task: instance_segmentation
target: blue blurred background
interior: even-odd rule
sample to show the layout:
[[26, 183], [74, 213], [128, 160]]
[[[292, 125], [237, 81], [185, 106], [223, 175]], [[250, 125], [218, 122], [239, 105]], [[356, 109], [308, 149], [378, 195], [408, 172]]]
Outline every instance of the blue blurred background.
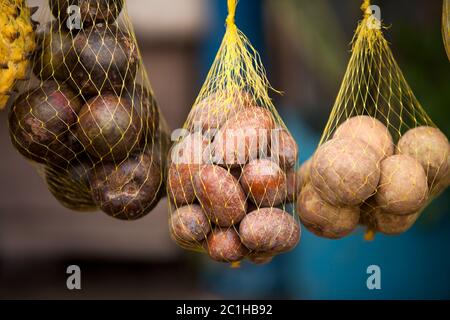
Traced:
[[[244, 263], [237, 269], [210, 261], [205, 255], [184, 251], [171, 242], [167, 225], [168, 208], [165, 198], [152, 213], [143, 219], [132, 223], [116, 221], [101, 213], [81, 214], [64, 209], [50, 196], [41, 178], [13, 149], [8, 139], [5, 111], [0, 116], [0, 143], [2, 150], [0, 174], [4, 182], [0, 184], [0, 298], [160, 298], [254, 298], [325, 299], [450, 299], [450, 189], [432, 203], [410, 231], [400, 236], [389, 237], [378, 234], [373, 242], [364, 241], [362, 229], [344, 239], [335, 241], [318, 238], [304, 229], [300, 243], [294, 251], [277, 257], [269, 265], [257, 266]], [[284, 92], [283, 96], [272, 95], [277, 108], [299, 145], [301, 162], [306, 161], [315, 149], [335, 99], [350, 56], [350, 42], [361, 15], [359, 0], [239, 0], [236, 22], [260, 53], [272, 85]], [[128, 0], [127, 6], [156, 97], [171, 128], [181, 127], [200, 89], [225, 32], [226, 0]], [[444, 50], [441, 33], [441, 0], [373, 0], [380, 7], [383, 21], [389, 27], [384, 33], [405, 76], [421, 104], [445, 134], [449, 137], [450, 65]], [[82, 271], [82, 292], [70, 292], [65, 288], [66, 269], [69, 264], [78, 264]], [[368, 290], [366, 285], [368, 265], [378, 265], [381, 269], [381, 290]], [[47, 8], [47, 0], [28, 0], [43, 9]]]

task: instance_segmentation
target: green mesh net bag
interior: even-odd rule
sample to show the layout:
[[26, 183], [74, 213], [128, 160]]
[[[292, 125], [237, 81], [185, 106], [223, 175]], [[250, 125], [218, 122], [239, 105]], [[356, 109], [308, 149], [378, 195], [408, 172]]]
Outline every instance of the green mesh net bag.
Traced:
[[414, 95], [395, 60], [383, 33], [381, 21], [373, 14], [369, 1], [364, 1], [363, 6], [364, 17], [358, 26], [352, 44], [352, 54], [339, 92], [318, 148], [312, 158], [300, 170], [304, 183], [298, 199], [297, 209], [304, 226], [319, 236], [336, 239], [348, 235], [360, 224], [368, 226], [367, 239], [373, 238], [375, 232], [393, 235], [402, 233], [412, 226], [430, 200], [449, 185], [449, 158], [450, 146], [446, 136], [435, 126]]
[[123, 0], [49, 0], [47, 11], [49, 16], [41, 17], [41, 24], [36, 33], [37, 45], [30, 73], [30, 79], [10, 110], [9, 125], [11, 140], [16, 148], [23, 156], [32, 161], [45, 177], [50, 191], [64, 206], [77, 211], [89, 211], [100, 209], [112, 217], [127, 220], [134, 220], [144, 216], [152, 210], [165, 192], [163, 176], [168, 145], [168, 137], [166, 127], [154, 98], [141, 57], [133, 29]]
[[256, 263], [269, 262], [275, 255], [293, 249], [299, 241], [300, 226], [292, 211], [296, 193], [296, 168], [298, 147], [279, 116], [268, 94], [270, 87], [259, 55], [236, 25], [234, 19], [237, 1], [228, 0], [229, 13], [226, 23], [226, 32], [219, 50], [203, 86], [182, 129], [172, 135], [174, 143], [169, 154], [167, 188], [170, 212], [169, 225], [172, 237], [183, 248], [205, 252], [215, 261], [232, 263], [234, 267], [245, 257]]

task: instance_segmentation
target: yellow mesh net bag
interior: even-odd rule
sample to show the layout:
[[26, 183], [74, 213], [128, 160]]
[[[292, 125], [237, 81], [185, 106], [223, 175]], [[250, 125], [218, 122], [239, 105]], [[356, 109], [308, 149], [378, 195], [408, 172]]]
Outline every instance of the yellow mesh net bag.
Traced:
[[167, 187], [170, 209], [169, 226], [174, 242], [187, 249], [205, 252], [215, 261], [232, 263], [233, 267], [246, 257], [255, 263], [269, 262], [275, 255], [293, 249], [299, 241], [301, 227], [291, 211], [296, 197], [296, 178], [295, 169], [297, 161], [298, 147], [279, 116], [269, 96], [270, 85], [259, 56], [246, 37], [237, 27], [234, 21], [237, 1], [229, 0], [225, 34], [217, 55], [183, 128], [173, 133], [172, 138], [175, 142], [169, 153]]
[[15, 101], [9, 114], [9, 128], [12, 143], [21, 154], [36, 165], [40, 173], [44, 174], [50, 191], [64, 206], [77, 211], [89, 211], [100, 209], [112, 217], [127, 220], [135, 220], [148, 214], [159, 201], [165, 190], [163, 176], [168, 145], [168, 137], [165, 123], [156, 104], [128, 14], [124, 0], [48, 0], [48, 7], [42, 9], [41, 24], [36, 33], [37, 47], [34, 54], [30, 79], [25, 85], [24, 91]]
[[297, 207], [300, 218], [305, 227], [320, 236], [334, 239], [346, 236], [360, 224], [367, 226], [366, 239], [371, 239], [376, 231], [391, 235], [403, 233], [413, 225], [428, 202], [449, 184], [449, 157], [450, 147], [446, 136], [435, 126], [414, 95], [395, 60], [388, 43], [383, 36], [383, 26], [374, 13], [379, 8], [370, 6], [369, 1], [364, 1], [362, 8], [364, 15], [357, 28], [352, 44], [352, 54], [339, 92], [318, 148], [310, 161], [301, 168], [305, 183], [299, 196]]
[[450, 0], [443, 0], [443, 8], [442, 27], [442, 31], [444, 43], [448, 58], [449, 58], [450, 61]]

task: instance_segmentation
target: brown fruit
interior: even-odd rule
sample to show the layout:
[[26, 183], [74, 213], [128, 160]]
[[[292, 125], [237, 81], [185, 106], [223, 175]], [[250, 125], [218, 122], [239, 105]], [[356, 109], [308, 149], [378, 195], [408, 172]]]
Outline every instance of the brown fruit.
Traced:
[[263, 208], [248, 213], [241, 222], [239, 229], [239, 233], [242, 241], [246, 247], [252, 250], [274, 254], [288, 251], [293, 249], [299, 241], [300, 237], [300, 227], [293, 217], [283, 210], [276, 208]]
[[297, 172], [299, 189], [303, 186], [311, 181], [311, 170], [312, 158], [310, 158], [302, 164]]
[[325, 143], [318, 149], [313, 157], [311, 168], [311, 182], [324, 200], [336, 206], [357, 206], [372, 195], [375, 191], [380, 177], [379, 159], [377, 155], [370, 146], [358, 139], [353, 139], [344, 138], [340, 139], [333, 139]]
[[269, 253], [259, 252], [253, 252], [248, 255], [248, 260], [257, 265], [261, 265], [269, 263], [273, 260], [273, 254]]
[[419, 162], [423, 167], [427, 176], [428, 182], [430, 186], [440, 181], [444, 177], [445, 177], [450, 169], [448, 164], [448, 160], [450, 156], [450, 146], [447, 138], [438, 128], [424, 126], [423, 126], [408, 130], [400, 139], [397, 146], [397, 153], [411, 156]]
[[259, 207], [277, 206], [285, 200], [287, 196], [286, 174], [282, 170], [276, 163], [266, 159], [256, 159], [249, 162], [243, 169], [241, 184], [245, 193], [249, 195], [249, 199], [255, 203]]
[[65, 23], [73, 12], [68, 12], [69, 7], [75, 5], [80, 8], [80, 21], [83, 25], [83, 27], [91, 25], [100, 22], [114, 22], [122, 10], [124, 0], [49, 0], [49, 6], [55, 18]]
[[210, 224], [200, 205], [187, 205], [177, 209], [171, 214], [169, 223], [170, 225], [172, 235], [178, 243], [196, 243], [205, 239], [210, 231]]
[[228, 95], [225, 93], [217, 94], [219, 93], [214, 93], [200, 101], [200, 102], [194, 105], [187, 121], [192, 124], [191, 130], [196, 130], [199, 128], [204, 131], [211, 130], [220, 129], [227, 119], [234, 115], [238, 112], [254, 104], [251, 96], [246, 92], [241, 91]]
[[37, 38], [39, 45], [38, 49], [35, 53], [33, 70], [35, 75], [42, 80], [54, 80], [67, 81], [70, 76], [70, 70], [68, 64], [67, 58], [73, 48], [72, 42], [73, 40], [73, 35], [69, 32], [65, 31], [58, 23], [53, 22], [49, 22], [42, 32], [38, 33]]
[[236, 179], [224, 168], [214, 165], [204, 165], [194, 178], [196, 194], [206, 214], [212, 222], [222, 227], [228, 227], [239, 223], [245, 215], [247, 207], [246, 198], [240, 185]]
[[259, 107], [248, 107], [229, 118], [220, 130], [216, 134], [214, 140], [214, 162], [218, 164], [223, 164], [231, 166], [236, 166], [245, 164], [250, 160], [256, 159], [260, 155], [267, 155], [270, 142], [270, 137], [271, 133], [274, 128], [274, 120], [272, 114], [266, 109]]
[[93, 156], [100, 159], [117, 161], [117, 163], [125, 158], [138, 146], [142, 132], [141, 120], [136, 112], [131, 106], [128, 100], [116, 96], [108, 93], [91, 99], [84, 105], [79, 113], [79, 122], [76, 132], [77, 136], [87, 151]]
[[289, 132], [285, 129], [280, 129], [272, 131], [270, 153], [273, 160], [277, 161], [281, 168], [287, 168], [285, 169], [293, 168], [297, 162], [298, 156], [298, 148], [297, 144], [294, 139]]
[[293, 169], [290, 169], [286, 174], [286, 178], [287, 194], [286, 201], [289, 203], [294, 202], [298, 195], [301, 189], [301, 181], [299, 180], [299, 176], [297, 172]]
[[194, 187], [194, 179], [203, 163], [203, 153], [208, 146], [208, 140], [204, 138], [201, 133], [194, 133], [187, 136], [173, 146], [170, 151], [170, 155], [168, 175], [168, 194], [170, 199], [175, 205], [180, 206], [193, 203], [196, 199]]
[[424, 170], [420, 163], [413, 158], [407, 155], [394, 155], [383, 160], [381, 164], [381, 175], [378, 189], [375, 198], [377, 204], [384, 212], [393, 214], [404, 215], [412, 214], [422, 208], [425, 204], [428, 198], [428, 191], [427, 178]]
[[318, 193], [310, 183], [307, 183], [303, 188], [297, 201], [297, 211], [304, 226], [309, 230], [315, 234], [322, 237], [333, 239], [341, 238], [349, 234], [357, 227], [360, 215], [359, 207], [336, 207], [323, 200]]
[[77, 140], [72, 132], [73, 127], [78, 121], [77, 115], [82, 105], [81, 101], [72, 91], [69, 87], [64, 84], [58, 84], [53, 81], [47, 81], [42, 83], [40, 87], [25, 93], [18, 97], [9, 114], [9, 130], [12, 143], [21, 154], [27, 158], [40, 163], [46, 163], [52, 165], [64, 165], [73, 158], [75, 158], [81, 147]]
[[138, 65], [138, 53], [135, 41], [128, 35], [115, 26], [111, 25], [98, 24], [86, 29], [81, 30], [76, 36], [73, 44], [74, 50], [72, 50], [68, 58], [70, 68], [72, 71], [72, 80], [71, 84], [76, 91], [81, 91], [85, 97], [89, 97], [100, 94], [104, 92], [113, 91], [119, 97], [126, 85], [134, 80]]
[[100, 164], [92, 170], [90, 179], [96, 204], [106, 213], [115, 218], [123, 220], [136, 220], [146, 215], [156, 206], [160, 199], [163, 192], [163, 176], [160, 163], [155, 156], [147, 153], [141, 153], [140, 155], [132, 156], [117, 166], [112, 163], [106, 163]]
[[420, 212], [413, 213], [408, 215], [401, 215], [391, 214], [380, 211], [376, 211], [373, 215], [376, 226], [376, 230], [384, 234], [389, 235], [397, 235], [405, 232], [411, 228], [420, 216]]
[[204, 248], [212, 259], [219, 262], [236, 262], [241, 260], [248, 254], [248, 250], [241, 242], [239, 236], [233, 228], [223, 229], [218, 228], [211, 231], [204, 244]]
[[355, 116], [348, 119], [339, 126], [334, 133], [333, 138], [343, 138], [358, 139], [364, 142], [373, 148], [373, 150], [377, 153], [379, 161], [394, 154], [394, 146], [392, 137], [387, 127], [381, 122], [375, 118], [364, 115], [360, 116]]

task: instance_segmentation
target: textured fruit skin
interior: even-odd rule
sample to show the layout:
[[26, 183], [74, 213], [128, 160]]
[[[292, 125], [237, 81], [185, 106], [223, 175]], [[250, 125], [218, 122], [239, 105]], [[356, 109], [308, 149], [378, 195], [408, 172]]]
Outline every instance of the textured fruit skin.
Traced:
[[74, 161], [74, 163], [69, 166], [67, 170], [63, 171], [56, 169], [50, 167], [46, 168], [46, 173], [45, 175], [48, 188], [54, 197], [66, 208], [76, 211], [84, 212], [93, 211], [97, 209], [96, 205], [93, 199], [88, 174], [89, 176], [90, 165], [88, 162]]
[[336, 206], [355, 206], [361, 203], [372, 195], [376, 191], [380, 176], [379, 159], [377, 155], [370, 146], [358, 139], [353, 139], [343, 138], [341, 139], [332, 139], [321, 146], [314, 155], [311, 166], [311, 180], [314, 186], [324, 200]]
[[39, 45], [34, 55], [33, 70], [34, 74], [43, 81], [48, 80], [59, 80], [62, 82], [67, 81], [70, 77], [70, 71], [67, 59], [73, 49], [72, 41], [73, 39], [73, 35], [60, 26], [57, 22], [49, 22], [41, 32], [37, 36], [37, 41]]
[[245, 193], [249, 195], [249, 199], [259, 207], [276, 206], [282, 203], [287, 198], [287, 190], [286, 175], [276, 163], [266, 159], [256, 159], [251, 161], [243, 168], [241, 184]]
[[269, 149], [271, 131], [275, 128], [272, 114], [266, 109], [259, 107], [248, 107], [229, 118], [215, 136], [214, 141], [214, 158], [216, 163], [223, 164], [230, 166], [237, 166], [245, 164], [248, 160], [256, 159], [260, 149], [265, 149], [266, 155]]
[[360, 215], [359, 207], [336, 207], [323, 200], [310, 182], [303, 187], [297, 201], [297, 211], [301, 221], [306, 228], [315, 234], [322, 237], [333, 239], [339, 239], [351, 233], [357, 226], [359, 221]]
[[429, 185], [432, 185], [442, 180], [447, 174], [450, 169], [448, 163], [448, 159], [450, 156], [450, 147], [448, 139], [439, 129], [427, 126], [421, 126], [407, 131], [400, 139], [397, 145], [397, 153], [409, 155], [418, 161], [423, 167], [427, 176]]
[[136, 220], [148, 214], [158, 203], [162, 196], [163, 184], [163, 178], [161, 166], [158, 158], [148, 153], [140, 153], [142, 154], [130, 157], [117, 166], [111, 163], [106, 163], [100, 164], [93, 169], [90, 174], [90, 179], [95, 201], [98, 207], [107, 214], [115, 218], [122, 220]]
[[98, 24], [91, 27], [80, 30], [74, 40], [74, 48], [68, 58], [69, 66], [72, 71], [72, 85], [77, 92], [80, 90], [85, 97], [97, 95], [103, 92], [110, 91], [114, 92], [116, 95], [120, 95], [126, 84], [133, 81], [138, 67], [138, 55], [136, 43], [131, 37], [113, 25]]
[[300, 178], [298, 174], [294, 169], [291, 169], [286, 172], [286, 180], [287, 194], [286, 201], [289, 203], [295, 202], [295, 200], [301, 189], [301, 183]]
[[402, 215], [407, 215], [419, 211], [425, 204], [428, 198], [428, 191], [427, 178], [424, 170], [420, 163], [413, 158], [407, 155], [395, 155], [385, 159], [381, 163], [381, 175], [378, 189], [374, 197], [376, 202], [377, 206], [387, 213]]
[[69, 87], [63, 84], [58, 85], [55, 81], [43, 82], [41, 86], [22, 95], [18, 98], [10, 111], [9, 118], [9, 130], [12, 143], [21, 154], [27, 158], [40, 163], [46, 163], [52, 165], [61, 165], [74, 158], [81, 148], [72, 131], [78, 119], [77, 116], [82, 104], [80, 99], [75, 95]]
[[154, 143], [155, 138], [154, 138], [159, 128], [159, 112], [158, 105], [151, 91], [143, 86], [139, 84], [134, 83], [132, 87], [128, 89], [124, 92], [123, 97], [129, 100], [133, 108], [137, 113], [143, 121], [143, 134], [141, 144], [144, 146], [150, 143]]
[[240, 224], [239, 231], [242, 242], [248, 248], [252, 250], [274, 254], [288, 251], [293, 249], [299, 241], [300, 237], [300, 227], [293, 217], [286, 212], [277, 208], [262, 208], [247, 214]]
[[189, 115], [188, 122], [192, 124], [192, 130], [199, 128], [203, 131], [212, 130], [221, 128], [228, 118], [240, 111], [245, 109], [253, 105], [253, 98], [246, 92], [238, 92], [228, 95], [224, 93], [219, 94], [214, 93], [200, 101], [200, 102], [194, 105], [192, 110]]
[[[272, 159], [278, 159], [278, 163], [281, 168], [288, 169], [293, 168], [297, 162], [298, 156], [298, 148], [297, 144], [294, 139], [289, 132], [285, 129], [274, 130], [271, 139], [271, 153]], [[274, 139], [274, 135], [278, 135], [278, 139]]]
[[2, 0], [0, 15], [0, 111], [5, 107], [15, 87], [16, 81], [23, 79], [26, 75], [27, 70], [32, 54], [36, 47], [34, 28], [34, 24], [31, 18], [31, 13], [24, 0]]
[[194, 180], [203, 162], [202, 156], [204, 151], [208, 145], [208, 140], [200, 133], [194, 133], [186, 136], [179, 142], [174, 145], [169, 152], [168, 187], [168, 195], [171, 201], [177, 206], [193, 203], [196, 199], [194, 187]]
[[394, 154], [394, 146], [392, 137], [387, 127], [377, 119], [369, 116], [362, 115], [360, 116], [356, 116], [348, 119], [337, 128], [333, 136], [335, 138], [347, 138], [358, 139], [366, 143], [378, 154], [379, 161]]
[[211, 258], [216, 261], [221, 262], [236, 262], [241, 260], [248, 254], [248, 250], [241, 242], [239, 236], [236, 231], [232, 228], [224, 229], [217, 228], [212, 230], [204, 244], [204, 248]]
[[240, 185], [233, 175], [223, 168], [215, 165], [204, 165], [195, 177], [195, 189], [197, 197], [210, 221], [221, 227], [228, 227], [233, 225], [239, 223], [246, 214], [247, 204], [245, 195]]
[[72, 5], [77, 5], [80, 9], [80, 17], [83, 27], [86, 27], [101, 22], [107, 22], [111, 23], [115, 21], [122, 9], [124, 0], [49, 0], [49, 5], [53, 15], [61, 22], [65, 23], [70, 14], [67, 11], [68, 7]]
[[79, 113], [79, 122], [76, 130], [76, 134], [87, 152], [98, 159], [120, 161], [127, 157], [139, 144], [142, 131], [141, 119], [131, 106], [128, 100], [116, 96], [112, 94], [105, 94], [91, 99], [84, 105]]
[[303, 163], [300, 167], [297, 172], [298, 180], [298, 186], [300, 190], [304, 185], [305, 185], [311, 181], [311, 170], [312, 158], [309, 158], [308, 160]]
[[173, 238], [179, 243], [183, 245], [184, 242], [191, 243], [197, 243], [205, 239], [210, 231], [210, 224], [202, 209], [202, 207], [194, 204], [181, 207], [177, 209], [171, 214], [169, 224]]

